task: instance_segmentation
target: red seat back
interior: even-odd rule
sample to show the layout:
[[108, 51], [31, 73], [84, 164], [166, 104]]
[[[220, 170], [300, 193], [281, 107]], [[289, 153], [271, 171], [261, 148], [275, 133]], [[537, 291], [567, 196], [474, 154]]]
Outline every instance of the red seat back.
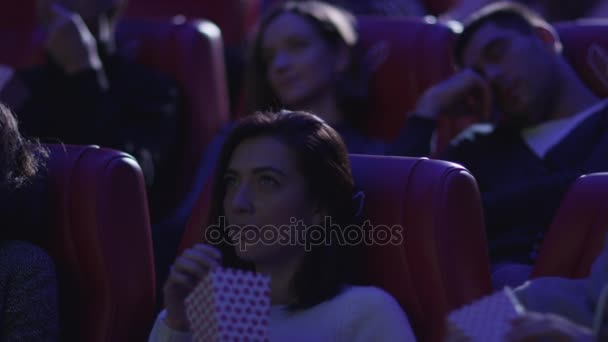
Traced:
[[587, 276], [595, 259], [604, 246], [604, 237], [608, 231], [608, 173], [597, 173], [580, 177], [570, 188], [564, 197], [560, 207], [545, 237], [533, 270], [532, 277], [551, 276], [557, 276], [571, 278], [581, 278]]
[[142, 341], [146, 339], [154, 319], [155, 291], [152, 244], [148, 209], [142, 172], [133, 158], [121, 152], [89, 146], [75, 146], [47, 145], [51, 152], [48, 164], [50, 196], [51, 228], [51, 240], [42, 243], [56, 261], [60, 291], [61, 321], [64, 335], [62, 340], [86, 341]]
[[[384, 41], [389, 44], [389, 55], [385, 62], [381, 64], [372, 77], [370, 86], [372, 101], [372, 111], [365, 121], [365, 130], [368, 135], [389, 141], [395, 138], [406, 123], [407, 113], [415, 110], [418, 99], [428, 88], [454, 74], [456, 70], [452, 55], [452, 46], [455, 36], [454, 32], [445, 25], [412, 18], [360, 17], [361, 44], [364, 52], [376, 43]], [[438, 122], [435, 154], [440, 153], [448, 145], [449, 141], [470, 124], [478, 120], [477, 116], [448, 120], [442, 116]]]
[[580, 20], [580, 21], [560, 23], [556, 24], [555, 26], [564, 47], [563, 54], [575, 69], [579, 76], [598, 96], [603, 97], [608, 96], [608, 20]]
[[463, 167], [451, 163], [423, 158], [389, 157], [354, 155], [351, 157], [353, 174], [357, 187], [366, 194], [364, 213], [374, 226], [382, 225], [403, 227], [404, 244], [400, 245], [374, 246], [367, 247], [365, 271], [372, 283], [389, 291], [401, 304], [408, 315], [418, 338], [424, 341], [441, 341], [445, 316], [450, 311], [489, 293], [491, 289], [487, 248], [480, 197], [475, 180]]
[[[481, 204], [478, 190], [474, 179], [466, 170], [456, 164], [422, 158], [407, 158], [353, 155], [351, 159], [354, 178], [358, 187], [365, 192], [364, 213], [373, 226], [383, 225], [403, 227], [404, 244], [370, 247], [366, 251], [366, 264], [363, 268], [368, 281], [387, 290], [399, 301], [411, 320], [414, 329], [419, 339], [427, 341], [439, 341], [443, 332], [443, 322], [447, 312], [489, 293], [491, 289], [488, 258]], [[209, 209], [211, 190], [209, 185], [203, 191], [187, 225], [178, 253], [198, 242], [202, 239]]]
[[216, 1], [212, 0], [130, 0], [127, 9], [126, 14], [127, 18], [170, 18], [174, 16], [181, 15], [188, 19], [206, 19], [212, 21], [220, 27], [225, 41], [228, 45], [237, 45], [245, 41], [249, 32], [252, 30], [260, 14], [261, 0], [247, 0], [243, 1], [231, 0]]
[[370, 86], [372, 102], [372, 112], [366, 122], [367, 133], [373, 136], [385, 139], [394, 139], [407, 120], [406, 114], [414, 109], [418, 99], [428, 87], [448, 77], [454, 72], [454, 68], [451, 57], [451, 46], [454, 36], [451, 30], [445, 26], [438, 24], [430, 24], [421, 19], [407, 18], [361, 17], [359, 20], [362, 51], [367, 51], [370, 47], [379, 42], [387, 42], [389, 49], [389, 54], [386, 60], [378, 68], [372, 78]]
[[39, 53], [40, 39], [33, 39], [36, 35], [36, 0], [23, 0], [18, 2], [5, 1], [0, 12], [0, 42], [0, 64], [4, 64], [18, 67], [29, 66], [32, 62], [31, 56]]
[[435, 15], [440, 15], [446, 12], [455, 6], [460, 2], [465, 0], [423, 0], [425, 7], [430, 14]]

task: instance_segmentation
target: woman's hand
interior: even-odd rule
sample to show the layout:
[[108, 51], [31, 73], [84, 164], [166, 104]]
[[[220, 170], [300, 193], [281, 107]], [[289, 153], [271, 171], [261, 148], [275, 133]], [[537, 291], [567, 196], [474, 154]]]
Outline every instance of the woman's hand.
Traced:
[[191, 248], [185, 251], [181, 256], [177, 258], [171, 269], [168, 279], [163, 290], [164, 294], [164, 298], [167, 314], [165, 322], [171, 329], [185, 331], [189, 330], [189, 323], [186, 315], [186, 311], [184, 302], [186, 298], [200, 281], [207, 275], [209, 271], [221, 265], [221, 253], [215, 247], [204, 244], [198, 244]]
[[506, 336], [506, 340], [511, 342], [538, 341], [571, 342], [590, 342], [595, 341], [592, 331], [586, 327], [580, 326], [560, 316], [553, 314], [545, 314], [533, 312], [528, 312], [512, 321], [512, 329]]

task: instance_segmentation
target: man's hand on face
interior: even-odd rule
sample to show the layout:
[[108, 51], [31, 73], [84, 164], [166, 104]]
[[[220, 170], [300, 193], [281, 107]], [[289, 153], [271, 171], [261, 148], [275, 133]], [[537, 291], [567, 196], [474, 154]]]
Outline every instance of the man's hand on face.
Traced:
[[46, 43], [46, 48], [52, 57], [63, 69], [68, 74], [74, 74], [88, 69], [97, 70], [102, 69], [102, 65], [98, 54], [96, 41], [84, 22], [78, 14], [71, 12], [57, 3], [52, 3], [46, 12], [48, 36]]
[[436, 119], [440, 113], [451, 116], [466, 115], [481, 115], [486, 116], [490, 114], [492, 97], [490, 87], [483, 77], [471, 69], [464, 69], [446, 80], [439, 83], [428, 89], [421, 97], [417, 105], [415, 116], [431, 119]]

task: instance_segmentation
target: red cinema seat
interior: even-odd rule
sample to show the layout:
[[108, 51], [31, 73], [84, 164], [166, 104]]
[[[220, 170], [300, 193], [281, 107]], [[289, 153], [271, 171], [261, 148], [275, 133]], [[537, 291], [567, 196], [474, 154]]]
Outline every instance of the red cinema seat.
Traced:
[[145, 188], [141, 169], [132, 157], [124, 153], [92, 146], [46, 145], [51, 150], [48, 163], [51, 223], [51, 239], [42, 243], [56, 262], [59, 280], [62, 335], [61, 340], [76, 341], [145, 341], [154, 319], [155, 291], [152, 242]]
[[179, 15], [183, 16], [188, 19], [206, 19], [215, 23], [220, 27], [226, 43], [231, 46], [238, 45], [245, 42], [248, 34], [257, 22], [261, 5], [261, 0], [247, 0], [243, 1], [231, 0], [216, 1], [214, 0], [130, 0], [127, 7], [126, 18], [162, 18], [166, 19]]
[[371, 81], [370, 87], [372, 102], [372, 111], [366, 121], [367, 133], [374, 136], [385, 139], [392, 139], [396, 137], [406, 120], [406, 114], [415, 109], [416, 102], [427, 88], [453, 74], [454, 70], [451, 54], [451, 45], [455, 34], [447, 27], [440, 24], [431, 24], [420, 19], [406, 18], [360, 17], [359, 22], [361, 45], [364, 52], [379, 42], [385, 42], [388, 46], [388, 56], [375, 72]]
[[597, 19], [595, 20], [583, 20], [571, 22], [557, 23], [555, 27], [559, 35], [563, 45], [563, 54], [575, 69], [579, 76], [598, 96], [603, 97], [608, 96], [608, 20], [604, 19]]
[[[372, 102], [372, 111], [365, 120], [364, 129], [368, 135], [389, 141], [395, 138], [406, 122], [407, 114], [415, 109], [418, 99], [428, 88], [454, 74], [456, 70], [452, 55], [452, 45], [456, 34], [444, 24], [427, 22], [422, 19], [411, 18], [359, 17], [359, 25], [362, 49], [366, 51], [379, 42], [387, 42], [389, 49], [387, 59], [381, 64], [372, 77], [370, 87]], [[478, 121], [478, 117], [469, 117], [448, 120], [442, 117], [438, 122], [435, 154], [439, 154], [457, 134], [472, 123]]]
[[36, 0], [26, 0], [14, 2], [15, 1], [4, 0], [0, 14], [0, 45], [0, 64], [9, 65], [15, 67], [20, 67], [32, 65], [32, 56], [38, 54], [40, 39], [34, 39], [37, 37], [36, 26]]
[[399, 301], [409, 317], [418, 338], [422, 341], [441, 341], [445, 316], [448, 312], [487, 294], [492, 291], [489, 270], [489, 263], [480, 196], [474, 178], [462, 167], [449, 162], [416, 158], [351, 155], [352, 168], [357, 187], [365, 192], [364, 216], [371, 220], [371, 225], [402, 226], [404, 243], [400, 245], [374, 246], [367, 247], [365, 273], [371, 283], [387, 290]]
[[13, 28], [30, 29], [35, 25], [36, 17], [36, 0], [24, 0], [16, 2], [8, 0], [4, 0], [0, 2], [3, 10], [0, 14], [0, 30], [4, 30], [8, 28]]
[[[403, 244], [382, 246], [378, 245], [366, 248], [366, 263], [362, 268], [369, 283], [384, 288], [398, 300], [408, 315], [418, 338], [423, 341], [441, 341], [445, 316], [450, 311], [487, 294], [492, 291], [489, 269], [489, 263], [480, 197], [475, 180], [464, 168], [449, 162], [417, 158], [351, 155], [353, 174], [357, 187], [365, 193], [364, 214], [373, 226], [381, 225], [402, 227]], [[206, 225], [211, 193], [209, 184], [203, 192], [193, 211], [178, 253], [200, 241]]]
[[436, 15], [436, 16], [441, 15], [460, 3], [463, 0], [422, 0], [423, 3], [429, 14]]
[[604, 246], [605, 236], [608, 231], [608, 173], [596, 173], [582, 176], [572, 185], [564, 197], [560, 207], [553, 221], [546, 234], [533, 269], [532, 277], [555, 276], [570, 278], [581, 278], [587, 276], [595, 259]]
[[131, 55], [142, 64], [162, 72], [176, 80], [181, 87], [185, 98], [185, 117], [181, 118], [181, 144], [175, 150], [179, 155], [180, 164], [176, 165], [178, 172], [171, 187], [175, 193], [167, 193], [171, 209], [190, 191], [206, 147], [212, 139], [229, 120], [229, 104], [223, 53], [222, 35], [216, 25], [208, 21], [195, 21], [176, 23], [152, 20], [124, 20], [118, 28], [118, 43], [123, 53]]

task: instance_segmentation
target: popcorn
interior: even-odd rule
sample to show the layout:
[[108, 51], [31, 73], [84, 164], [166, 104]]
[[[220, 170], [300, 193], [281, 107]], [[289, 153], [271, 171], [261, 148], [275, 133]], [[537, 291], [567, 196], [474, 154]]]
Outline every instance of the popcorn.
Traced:
[[488, 341], [502, 341], [507, 332], [510, 330], [510, 321], [523, 312], [523, 308], [520, 304], [510, 288], [506, 287], [503, 291], [499, 291], [495, 293], [463, 307], [450, 313], [448, 317], [448, 321], [459, 329], [468, 337], [475, 341], [485, 342]]
[[185, 300], [186, 310], [195, 341], [215, 342], [238, 341], [258, 342], [269, 341], [268, 329], [270, 313], [270, 277], [246, 271], [221, 268], [217, 268], [209, 272], [208, 276], [200, 283]]

